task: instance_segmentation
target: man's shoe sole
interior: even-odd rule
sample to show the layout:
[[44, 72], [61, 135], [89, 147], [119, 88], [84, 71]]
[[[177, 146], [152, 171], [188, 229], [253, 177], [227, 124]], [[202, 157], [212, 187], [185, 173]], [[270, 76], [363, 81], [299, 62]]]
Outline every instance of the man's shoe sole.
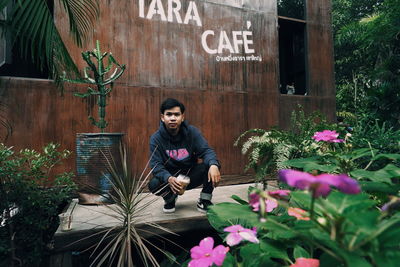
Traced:
[[197, 210], [202, 213], [207, 213], [207, 210], [201, 209], [197, 207]]
[[169, 209], [167, 209], [163, 208], [163, 212], [166, 213], [174, 213], [175, 212], [175, 208]]

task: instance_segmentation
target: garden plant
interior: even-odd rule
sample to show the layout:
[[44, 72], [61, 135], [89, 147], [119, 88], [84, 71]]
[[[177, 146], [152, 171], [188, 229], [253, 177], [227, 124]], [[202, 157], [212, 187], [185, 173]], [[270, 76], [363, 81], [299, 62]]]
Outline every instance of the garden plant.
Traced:
[[[170, 254], [158, 247], [144, 236], [149, 235], [153, 235], [160, 239], [173, 245], [178, 245], [161, 234], [169, 234], [176, 235], [174, 232], [153, 222], [141, 220], [147, 215], [146, 208], [157, 200], [151, 193], [146, 191], [147, 186], [151, 173], [148, 169], [148, 163], [139, 177], [133, 177], [128, 168], [129, 165], [125, 148], [121, 145], [120, 150], [122, 162], [117, 162], [113, 158], [103, 154], [106, 160], [108, 172], [112, 175], [107, 176], [112, 189], [112, 193], [105, 195], [113, 205], [106, 206], [111, 212], [101, 215], [113, 217], [118, 222], [115, 226], [100, 231], [84, 238], [85, 239], [95, 239], [100, 236], [100, 241], [93, 244], [89, 249], [92, 249], [91, 257], [92, 261], [91, 266], [124, 266], [130, 267], [135, 266], [161, 266], [153, 255], [155, 251], [162, 253], [173, 262], [175, 261]], [[100, 193], [98, 188], [92, 188], [92, 191]], [[150, 226], [144, 229], [143, 225]], [[121, 167], [115, 166], [120, 163]], [[139, 223], [143, 227], [138, 227]]]
[[58, 225], [58, 214], [72, 197], [75, 186], [72, 180], [73, 174], [67, 172], [58, 174], [52, 169], [71, 154], [66, 150], [59, 151], [59, 145], [50, 143], [40, 152], [30, 149], [26, 149], [16, 152], [11, 148], [0, 143], [0, 266], [41, 266], [45, 264], [44, 260], [50, 251], [49, 244]]
[[[396, 212], [400, 205], [398, 179], [400, 175], [398, 164], [400, 154], [392, 153], [382, 153], [371, 147], [353, 148], [351, 134], [340, 134], [334, 130], [318, 131], [309, 136], [307, 142], [311, 141], [312, 152], [307, 153], [305, 158], [300, 157], [282, 162], [286, 169], [277, 170], [281, 188], [267, 190], [249, 186], [247, 200], [232, 196], [238, 203], [221, 203], [213, 206], [207, 215], [210, 223], [219, 233], [227, 245], [219, 245], [214, 248], [214, 240], [210, 237], [203, 239], [198, 246], [192, 248], [188, 266], [339, 266], [396, 266], [400, 259], [398, 247], [400, 238], [400, 213]], [[265, 164], [264, 160], [257, 164]], [[381, 160], [379, 164], [373, 163]]]
[[[284, 163], [290, 159], [313, 155], [317, 149], [317, 145], [308, 137], [315, 132], [326, 128], [339, 129], [338, 126], [328, 122], [320, 112], [314, 112], [307, 116], [300, 105], [297, 110], [293, 111], [291, 117], [291, 128], [287, 131], [274, 128], [270, 130], [258, 129], [252, 129], [245, 132], [237, 138], [234, 144], [235, 146], [242, 145], [242, 153], [248, 155], [248, 163], [245, 170], [253, 169], [255, 171], [256, 181], [262, 183], [265, 189], [266, 187], [268, 178], [275, 178], [278, 170], [289, 166]], [[244, 140], [247, 136], [247, 140], [243, 141]]]
[[[94, 85], [95, 89], [89, 86], [86, 93], [75, 93], [74, 95], [78, 97], [85, 98], [93, 96], [97, 97], [98, 113], [98, 120], [89, 115], [89, 119], [94, 126], [98, 127], [101, 131], [103, 133], [108, 124], [105, 119], [106, 114], [107, 98], [112, 91], [114, 82], [124, 73], [126, 67], [123, 63], [121, 66], [109, 52], [102, 53], [100, 49], [100, 43], [97, 39], [96, 44], [96, 48], [91, 51], [82, 52], [82, 57], [88, 66], [84, 68], [84, 77], [79, 79], [72, 80], [72, 79], [63, 78], [64, 81], [73, 83]], [[107, 59], [107, 63], [103, 61]], [[91, 75], [87, 73], [91, 71]]]

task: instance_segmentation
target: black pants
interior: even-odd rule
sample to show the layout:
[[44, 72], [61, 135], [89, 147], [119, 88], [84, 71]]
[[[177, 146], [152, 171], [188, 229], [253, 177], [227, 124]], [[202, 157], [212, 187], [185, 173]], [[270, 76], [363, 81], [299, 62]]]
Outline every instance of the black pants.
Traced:
[[[189, 190], [197, 187], [203, 185], [202, 193], [206, 195], [211, 195], [214, 189], [211, 181], [208, 183], [208, 174], [209, 166], [203, 163], [195, 164], [190, 170], [188, 174], [186, 171], [176, 173], [172, 173], [176, 178], [180, 173], [190, 177], [190, 183], [185, 190]], [[157, 195], [161, 195], [167, 201], [175, 196], [173, 193], [167, 182], [160, 181], [158, 178], [154, 177], [149, 182], [148, 186], [151, 192]]]

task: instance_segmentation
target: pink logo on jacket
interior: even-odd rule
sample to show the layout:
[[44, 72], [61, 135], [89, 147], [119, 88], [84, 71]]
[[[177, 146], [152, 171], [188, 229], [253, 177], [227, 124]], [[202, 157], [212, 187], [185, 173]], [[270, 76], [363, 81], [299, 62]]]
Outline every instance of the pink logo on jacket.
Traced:
[[179, 161], [183, 160], [189, 157], [189, 154], [185, 147], [180, 149], [174, 150], [166, 150], [167, 155], [171, 158], [176, 160]]

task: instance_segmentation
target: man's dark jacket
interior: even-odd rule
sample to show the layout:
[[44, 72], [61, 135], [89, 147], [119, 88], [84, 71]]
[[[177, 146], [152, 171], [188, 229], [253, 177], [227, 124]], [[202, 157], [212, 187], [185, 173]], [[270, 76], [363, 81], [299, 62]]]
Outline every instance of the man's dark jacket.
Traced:
[[164, 124], [161, 120], [159, 130], [153, 134], [150, 139], [150, 164], [154, 176], [163, 182], [167, 182], [170, 176], [176, 176], [177, 173], [181, 173], [186, 174], [194, 164], [197, 164], [197, 161], [200, 157], [207, 166], [216, 165], [220, 168], [220, 165], [216, 155], [213, 149], [209, 147], [208, 143], [197, 128], [184, 122], [180, 125], [179, 133], [175, 136], [170, 135], [166, 129]]

